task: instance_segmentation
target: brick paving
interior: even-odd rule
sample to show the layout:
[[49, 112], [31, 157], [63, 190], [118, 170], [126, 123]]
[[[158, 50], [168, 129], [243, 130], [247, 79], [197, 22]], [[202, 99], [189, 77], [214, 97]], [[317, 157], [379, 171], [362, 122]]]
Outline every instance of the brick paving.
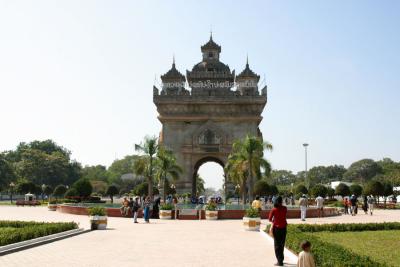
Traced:
[[[108, 231], [95, 231], [59, 241], [0, 257], [0, 267], [36, 266], [44, 267], [81, 266], [95, 267], [108, 266], [234, 266], [273, 266], [275, 260], [272, 242], [257, 232], [247, 232], [243, 230], [240, 220], [198, 221], [170, 221], [152, 220], [150, 224], [139, 223], [134, 225], [132, 220], [127, 218], [109, 218]], [[22, 207], [0, 206], [0, 220], [71, 221], [80, 222], [80, 227], [89, 228], [88, 216], [65, 214], [49, 211], [44, 207]], [[354, 217], [346, 216], [307, 219], [306, 223], [368, 222], [400, 221], [400, 211], [376, 211], [374, 216], [360, 214]], [[294, 258], [286, 257], [287, 266], [295, 266]], [[297, 219], [291, 219], [288, 223], [303, 223]], [[266, 226], [264, 220], [262, 228]]]

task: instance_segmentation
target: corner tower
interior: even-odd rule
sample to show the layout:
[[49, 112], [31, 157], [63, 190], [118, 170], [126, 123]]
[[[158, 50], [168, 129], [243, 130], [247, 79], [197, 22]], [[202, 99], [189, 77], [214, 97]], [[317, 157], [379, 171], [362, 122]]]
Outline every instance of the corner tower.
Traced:
[[[186, 77], [177, 70], [174, 61], [171, 69], [161, 77], [163, 84], [161, 92], [157, 87], [153, 87], [153, 100], [159, 114], [158, 118], [162, 125], [160, 136], [160, 142], [174, 152], [180, 165], [185, 170], [176, 184], [177, 193], [183, 193], [187, 192], [196, 193], [196, 175], [199, 168], [204, 162], [213, 161], [224, 167], [232, 148], [232, 143], [237, 139], [243, 138], [248, 134], [261, 137], [259, 126], [262, 119], [261, 114], [267, 102], [267, 87], [262, 88], [261, 94], [258, 90], [259, 76], [250, 69], [248, 61], [245, 68], [237, 77], [234, 70], [230, 70], [229, 66], [220, 61], [221, 48], [210, 35], [209, 41], [201, 47], [202, 61], [194, 65], [191, 71], [186, 71]], [[230, 187], [225, 179], [226, 188]], [[188, 81], [188, 87], [184, 86]]]

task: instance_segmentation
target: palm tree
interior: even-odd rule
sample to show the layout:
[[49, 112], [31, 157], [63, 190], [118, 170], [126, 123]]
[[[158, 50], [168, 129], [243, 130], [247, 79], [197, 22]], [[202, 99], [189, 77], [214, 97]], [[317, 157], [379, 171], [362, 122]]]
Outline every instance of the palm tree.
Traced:
[[203, 178], [198, 174], [196, 176], [196, 193], [197, 195], [201, 195], [204, 191], [205, 193], [205, 182]]
[[264, 150], [272, 151], [273, 148], [271, 144], [267, 142], [263, 142], [261, 138], [256, 137], [248, 135], [242, 140], [236, 140], [233, 144], [232, 152], [234, 156], [242, 161], [247, 165], [248, 179], [248, 185], [249, 200], [253, 199], [254, 176], [261, 178], [261, 172], [260, 167], [264, 168], [266, 171], [270, 171], [271, 168], [269, 162], [264, 159], [263, 156]]
[[159, 146], [157, 138], [155, 137], [146, 136], [141, 144], [135, 144], [135, 150], [143, 153], [144, 155], [140, 157], [135, 161], [134, 170], [136, 174], [146, 177], [148, 184], [148, 193], [151, 199], [153, 196], [153, 182], [154, 164], [155, 156], [158, 152]]
[[246, 202], [247, 185], [248, 175], [248, 170], [247, 172], [248, 167], [247, 162], [244, 157], [240, 154], [231, 154], [228, 159], [228, 161], [225, 167], [225, 171], [227, 175], [229, 181], [230, 181], [240, 186], [240, 193], [242, 196], [242, 200], [244, 205]]
[[166, 199], [167, 184], [171, 183], [171, 180], [174, 181], [178, 180], [179, 176], [182, 172], [182, 168], [176, 163], [176, 158], [172, 151], [168, 150], [163, 147], [159, 147], [155, 164], [156, 177], [157, 177], [159, 182], [163, 187], [163, 197], [164, 203]]

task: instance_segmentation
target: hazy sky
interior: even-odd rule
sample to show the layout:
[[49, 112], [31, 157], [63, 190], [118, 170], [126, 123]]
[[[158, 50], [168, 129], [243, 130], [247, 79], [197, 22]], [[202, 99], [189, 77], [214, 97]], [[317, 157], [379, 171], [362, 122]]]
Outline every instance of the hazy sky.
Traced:
[[[303, 142], [309, 142], [309, 166], [336, 164], [348, 166], [351, 162], [364, 158], [380, 159], [386, 157], [400, 161], [400, 109], [399, 105], [400, 93], [400, 1], [261, 1], [200, 1], [0, 1], [0, 151], [14, 149], [20, 141], [51, 139], [71, 150], [73, 158], [85, 164], [99, 164], [110, 165], [113, 160], [134, 152], [134, 145], [147, 134], [158, 135], [161, 125], [156, 118], [157, 112], [152, 100], [152, 88], [155, 78], [168, 71], [175, 53], [177, 68], [183, 73], [201, 60], [200, 46], [208, 40], [211, 27], [214, 40], [222, 46], [221, 60], [239, 73], [243, 68], [248, 53], [251, 68], [262, 76], [266, 75], [268, 87], [268, 101], [260, 127], [265, 138], [275, 146], [274, 152], [266, 155], [276, 169], [304, 170], [304, 155]], [[222, 182], [221, 169], [210, 163], [200, 169], [209, 186], [219, 187]]]

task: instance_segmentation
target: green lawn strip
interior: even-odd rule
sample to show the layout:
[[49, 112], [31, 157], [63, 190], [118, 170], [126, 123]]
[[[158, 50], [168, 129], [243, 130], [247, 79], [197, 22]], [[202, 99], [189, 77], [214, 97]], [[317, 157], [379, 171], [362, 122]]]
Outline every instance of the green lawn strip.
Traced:
[[[299, 245], [302, 241], [307, 240], [311, 242], [312, 246], [312, 253], [314, 254], [317, 266], [375, 266], [373, 267], [388, 266], [392, 263], [385, 263], [375, 260], [370, 256], [357, 253], [340, 244], [329, 242], [319, 237], [319, 234], [323, 232], [331, 232], [333, 235], [339, 232], [348, 233], [367, 231], [396, 230], [400, 230], [400, 223], [369, 223], [367, 224], [325, 224], [321, 225], [313, 224], [288, 225], [288, 232], [286, 242], [286, 247], [298, 254], [300, 251]], [[268, 232], [268, 227], [266, 231]]]
[[77, 224], [73, 222], [50, 223], [40, 222], [34, 222], [12, 221], [0, 221], [0, 246], [2, 246], [14, 243], [36, 238], [45, 236], [65, 231], [76, 229], [79, 228]]
[[400, 246], [400, 230], [391, 230], [387, 231], [374, 231], [352, 232], [338, 232], [334, 233], [330, 232], [322, 232], [312, 234], [316, 235], [321, 239], [327, 242], [337, 244], [360, 255], [369, 256], [374, 260], [382, 264], [386, 264], [390, 266], [400, 266], [400, 254], [398, 250]]

